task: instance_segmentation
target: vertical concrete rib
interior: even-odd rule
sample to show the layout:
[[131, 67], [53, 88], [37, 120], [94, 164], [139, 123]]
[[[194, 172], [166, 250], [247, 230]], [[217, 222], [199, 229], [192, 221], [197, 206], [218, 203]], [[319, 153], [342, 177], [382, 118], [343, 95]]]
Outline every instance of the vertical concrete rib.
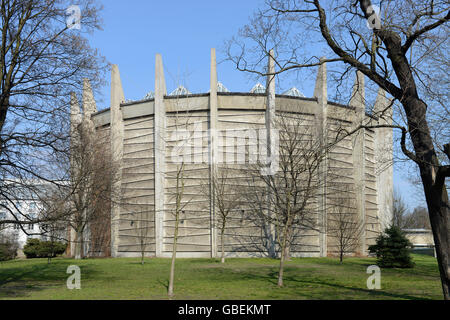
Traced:
[[[73, 91], [71, 94], [70, 109], [70, 139], [71, 153], [70, 151], [71, 174], [72, 178], [77, 177], [77, 162], [73, 158], [73, 154], [76, 149], [78, 144], [80, 143], [79, 138], [78, 128], [82, 122], [82, 116], [80, 108], [78, 99], [75, 93]], [[71, 226], [69, 232], [70, 236], [69, 255], [74, 257], [75, 249], [75, 242], [71, 240], [76, 239], [76, 234], [75, 230]]]
[[165, 149], [166, 117], [164, 101], [164, 96], [167, 94], [164, 73], [162, 58], [161, 54], [156, 54], [155, 65], [155, 102], [154, 125], [154, 155], [155, 159], [154, 163], [155, 193], [155, 249], [157, 257], [161, 257], [163, 253], [164, 224], [165, 188]]
[[217, 133], [218, 111], [217, 82], [217, 72], [216, 53], [215, 48], [211, 48], [210, 88], [209, 107], [209, 117], [210, 115], [209, 124], [209, 139], [210, 143], [209, 150], [210, 186], [210, 233], [211, 257], [217, 257], [217, 238], [216, 221], [214, 191], [214, 175], [216, 171], [216, 162], [218, 137]]
[[[265, 115], [266, 123], [266, 128], [268, 129], [268, 133], [270, 136], [270, 130], [273, 126], [273, 122], [275, 119], [275, 96], [276, 92], [275, 81], [275, 67], [274, 54], [274, 50], [270, 50], [269, 54], [268, 63], [268, 71], [266, 87], [267, 100], [266, 117]], [[269, 158], [271, 150], [270, 145], [271, 140], [269, 138], [268, 143], [268, 152]]]
[[[317, 124], [317, 129], [316, 133], [320, 142], [320, 148], [325, 148], [327, 145], [327, 139], [328, 135], [327, 128], [327, 69], [325, 61], [324, 63], [325, 58], [321, 58], [321, 63], [318, 70], [314, 93], [314, 97], [317, 98], [318, 106], [315, 116], [315, 120]], [[325, 258], [327, 255], [327, 212], [326, 208], [327, 178], [327, 169], [328, 165], [327, 160], [327, 154], [325, 158], [321, 163], [319, 169], [319, 179], [318, 202], [318, 217], [320, 232], [319, 236], [320, 256]]]
[[[379, 218], [381, 230], [382, 231], [390, 225], [393, 215], [393, 128], [381, 128], [375, 130], [376, 141], [375, 150], [377, 185], [378, 218]], [[374, 114], [378, 119], [378, 125], [392, 125], [392, 106], [390, 106], [390, 102], [386, 97], [386, 92], [380, 87], [374, 108]]]
[[[360, 254], [366, 255], [366, 223], [365, 200], [365, 179], [366, 181], [365, 172], [365, 129], [360, 129], [353, 135], [353, 167], [357, 211], [363, 224], [363, 227], [361, 235], [360, 248]], [[363, 124], [365, 117], [365, 83], [364, 75], [359, 71], [357, 71], [356, 76], [355, 83], [353, 87], [351, 100], [349, 105], [355, 108], [355, 112], [353, 124], [354, 128], [355, 128]]]
[[119, 235], [120, 213], [121, 191], [121, 187], [123, 159], [123, 144], [124, 128], [122, 112], [120, 106], [125, 100], [118, 65], [112, 65], [111, 76], [111, 106], [110, 110], [111, 118], [110, 126], [111, 144], [111, 151], [112, 161], [116, 169], [114, 180], [113, 178], [112, 193], [111, 231], [111, 253], [112, 257], [117, 257], [119, 254]]
[[[265, 124], [267, 132], [267, 155], [269, 162], [267, 163], [268, 167], [267, 170], [268, 170], [267, 174], [275, 174], [271, 171], [272, 167], [272, 157], [275, 156], [274, 147], [276, 146], [272, 143], [274, 142], [273, 132], [276, 116], [276, 105], [275, 101], [276, 97], [275, 74], [275, 66], [274, 51], [273, 49], [269, 51], [266, 87], [267, 103], [266, 107], [265, 118]], [[275, 226], [271, 223], [269, 227], [270, 229], [269, 235], [270, 234], [272, 239], [269, 239], [270, 244], [269, 253], [272, 257], [276, 255], [275, 245], [276, 233]], [[271, 197], [270, 193], [268, 193], [268, 197]], [[269, 199], [269, 206], [271, 202]]]
[[[97, 113], [97, 108], [92, 89], [89, 79], [85, 78], [83, 81], [83, 89], [82, 102], [83, 118], [82, 123], [83, 127], [87, 129], [87, 133], [90, 137], [86, 140], [82, 142], [86, 144], [88, 148], [92, 148], [95, 138], [95, 125], [92, 118], [92, 114]], [[83, 233], [83, 251], [85, 254], [89, 254], [90, 248], [90, 224], [87, 224]], [[86, 207], [83, 211], [83, 216], [86, 216]], [[85, 192], [89, 192], [86, 189]]]
[[84, 78], [83, 83], [83, 106], [84, 118], [90, 121], [91, 119], [92, 114], [96, 113], [97, 112], [97, 108], [92, 89], [89, 79]]

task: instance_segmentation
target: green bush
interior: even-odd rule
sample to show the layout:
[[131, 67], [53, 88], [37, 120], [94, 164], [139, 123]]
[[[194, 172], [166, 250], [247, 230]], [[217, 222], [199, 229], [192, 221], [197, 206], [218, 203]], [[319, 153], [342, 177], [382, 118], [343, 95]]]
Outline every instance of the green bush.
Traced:
[[401, 229], [395, 226], [391, 226], [385, 230], [385, 232], [378, 237], [375, 245], [369, 246], [369, 252], [377, 255], [377, 263], [379, 267], [390, 268], [394, 267], [405, 268], [412, 268], [414, 264], [410, 255], [409, 249], [412, 245], [410, 241], [406, 238]]
[[42, 241], [38, 239], [28, 239], [27, 243], [24, 247], [23, 251], [27, 259], [38, 258], [53, 258], [64, 253], [66, 249], [66, 244], [61, 242]]

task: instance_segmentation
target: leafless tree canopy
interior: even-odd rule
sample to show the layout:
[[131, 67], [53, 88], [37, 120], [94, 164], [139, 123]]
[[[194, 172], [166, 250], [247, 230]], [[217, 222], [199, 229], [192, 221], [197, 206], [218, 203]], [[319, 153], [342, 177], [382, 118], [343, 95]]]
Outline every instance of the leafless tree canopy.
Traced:
[[[0, 4], [1, 26], [2, 35], [0, 57], [0, 198], [10, 205], [17, 189], [9, 187], [12, 181], [39, 197], [41, 195], [30, 185], [37, 181], [55, 184], [55, 181], [67, 180], [67, 172], [58, 170], [47, 160], [57, 153], [68, 153], [68, 132], [63, 124], [69, 117], [70, 92], [80, 92], [83, 78], [89, 78], [95, 89], [102, 84], [106, 63], [89, 45], [84, 35], [100, 28], [99, 11], [101, 7], [93, 0], [84, 0], [76, 2], [81, 12], [80, 23], [81, 29], [71, 29], [70, 18], [71, 12], [66, 10], [74, 3], [64, 0], [2, 0]], [[26, 218], [20, 211], [10, 211], [14, 218], [10, 223], [18, 223]]]
[[251, 177], [246, 192], [247, 201], [251, 208], [246, 216], [261, 226], [273, 225], [275, 229], [276, 241], [281, 257], [278, 286], [283, 286], [283, 266], [285, 259], [289, 259], [291, 245], [302, 232], [319, 229], [318, 222], [316, 198], [320, 193], [320, 187], [324, 182], [319, 177], [319, 169], [326, 156], [326, 150], [317, 138], [313, 129], [307, 125], [301, 115], [279, 112], [273, 122], [273, 128], [278, 131], [279, 136], [278, 161], [278, 171], [273, 174], [267, 174], [264, 169], [268, 164], [260, 162], [250, 170]]
[[228, 165], [224, 164], [215, 166], [214, 165], [210, 178], [202, 184], [202, 192], [207, 195], [212, 197], [212, 204], [215, 208], [215, 227], [219, 230], [220, 236], [221, 262], [225, 263], [225, 239], [226, 233], [230, 233], [229, 227], [231, 221], [239, 210], [242, 205], [243, 197], [238, 182], [240, 170]]
[[[450, 300], [449, 289], [450, 277], [448, 268], [450, 247], [448, 216], [449, 204], [445, 179], [450, 175], [450, 163], [448, 93], [448, 63], [450, 6], [447, 0], [381, 0], [377, 4], [381, 10], [379, 14], [371, 0], [357, 0], [353, 1], [339, 0], [328, 1], [312, 0], [267, 0], [265, 8], [257, 12], [249, 24], [241, 29], [240, 34], [228, 43], [228, 57], [237, 64], [238, 69], [261, 75], [268, 73], [263, 64], [271, 49], [275, 49], [276, 73], [313, 67], [325, 62], [332, 66], [336, 88], [336, 97], [340, 99], [343, 92], [347, 92], [347, 101], [351, 91], [345, 82], [351, 70], [358, 70], [370, 79], [370, 91], [376, 92], [379, 87], [389, 93], [395, 99], [389, 107], [397, 106], [393, 127], [401, 133], [400, 146], [404, 156], [413, 161], [419, 170], [430, 217], [441, 275], [444, 297]], [[382, 110], [374, 116], [385, 119], [387, 110]], [[360, 128], [369, 128], [368, 124], [361, 124]], [[320, 61], [321, 55], [327, 58]]]
[[108, 142], [108, 131], [99, 130], [94, 133], [91, 121], [86, 119], [75, 127], [68, 152], [57, 153], [55, 158], [47, 158], [52, 163], [58, 172], [62, 173], [67, 179], [53, 186], [45, 197], [40, 198], [45, 207], [40, 217], [44, 224], [50, 226], [59, 225], [64, 232], [63, 239], [71, 241], [74, 245], [75, 257], [81, 258], [91, 254], [97, 255], [101, 253], [107, 255], [109, 250], [110, 218], [111, 202], [118, 201], [118, 195], [114, 194], [111, 188], [118, 166], [112, 161]]
[[361, 218], [356, 211], [356, 204], [351, 195], [352, 190], [348, 187], [340, 187], [340, 192], [330, 196], [327, 228], [328, 242], [329, 250], [338, 254], [341, 264], [346, 254], [352, 254], [356, 252], [359, 245], [364, 225]]
[[151, 206], [147, 204], [139, 204], [136, 200], [133, 204], [134, 211], [131, 215], [131, 228], [135, 231], [135, 235], [138, 249], [141, 255], [141, 263], [143, 266], [146, 252], [150, 244], [150, 233], [149, 235], [150, 222]]
[[396, 190], [394, 192], [393, 214], [393, 218], [392, 225], [393, 225], [400, 228], [405, 228], [406, 224], [406, 217], [408, 209], [400, 193]]

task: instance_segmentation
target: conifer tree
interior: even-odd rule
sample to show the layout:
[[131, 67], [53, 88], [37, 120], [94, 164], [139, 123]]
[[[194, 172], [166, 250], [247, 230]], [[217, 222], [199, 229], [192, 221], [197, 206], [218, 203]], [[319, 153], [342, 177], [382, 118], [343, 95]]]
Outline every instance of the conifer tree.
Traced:
[[378, 237], [375, 245], [368, 246], [371, 254], [376, 254], [378, 266], [388, 268], [396, 267], [403, 268], [412, 268], [414, 265], [410, 255], [409, 249], [412, 245], [410, 241], [406, 238], [401, 229], [395, 226], [391, 226], [385, 230], [385, 232]]

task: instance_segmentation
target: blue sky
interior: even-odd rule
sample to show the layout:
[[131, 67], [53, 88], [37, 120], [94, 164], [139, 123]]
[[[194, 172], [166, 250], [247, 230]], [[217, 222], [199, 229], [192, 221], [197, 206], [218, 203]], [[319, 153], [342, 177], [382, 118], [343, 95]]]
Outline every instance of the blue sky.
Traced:
[[[162, 54], [168, 90], [169, 92], [182, 82], [192, 93], [209, 92], [210, 48], [216, 48], [219, 62], [225, 57], [221, 52], [225, 41], [235, 34], [248, 20], [252, 13], [264, 1], [256, 0], [244, 0], [214, 1], [198, 0], [192, 1], [170, 0], [166, 1], [132, 0], [128, 1], [108, 0], [103, 2], [105, 8], [102, 13], [104, 31], [97, 32], [91, 37], [91, 44], [100, 50], [110, 63], [119, 64], [126, 99], [140, 99], [149, 91], [154, 89], [154, 66], [156, 53]], [[249, 91], [254, 83], [244, 74], [236, 70], [230, 62], [219, 63], [218, 70], [219, 78], [231, 91]], [[109, 94], [105, 91], [105, 101], [100, 105], [109, 106]]]
[[[92, 46], [99, 49], [100, 53], [110, 62], [119, 66], [126, 99], [138, 100], [143, 98], [148, 91], [154, 91], [154, 66], [156, 53], [162, 54], [168, 92], [172, 91], [179, 84], [183, 84], [193, 93], [209, 92], [210, 61], [210, 48], [217, 48], [218, 78], [231, 91], [246, 92], [254, 86], [255, 80], [248, 75], [238, 71], [231, 62], [223, 61], [225, 56], [223, 49], [225, 41], [236, 35], [239, 29], [246, 24], [256, 8], [262, 7], [264, 0], [230, 0], [226, 1], [206, 0], [167, 0], [163, 1], [153, 0], [103, 0], [104, 9], [101, 15], [103, 19], [103, 31], [99, 31], [89, 36]], [[394, 165], [394, 183], [411, 209], [419, 205], [424, 205], [421, 188], [413, 187], [407, 178], [410, 174], [402, 164]], [[286, 89], [295, 85], [307, 96], [312, 96], [315, 78], [302, 80], [301, 84], [291, 79], [281, 85]], [[103, 97], [97, 97], [100, 110], [109, 106], [109, 86], [103, 90]]]

